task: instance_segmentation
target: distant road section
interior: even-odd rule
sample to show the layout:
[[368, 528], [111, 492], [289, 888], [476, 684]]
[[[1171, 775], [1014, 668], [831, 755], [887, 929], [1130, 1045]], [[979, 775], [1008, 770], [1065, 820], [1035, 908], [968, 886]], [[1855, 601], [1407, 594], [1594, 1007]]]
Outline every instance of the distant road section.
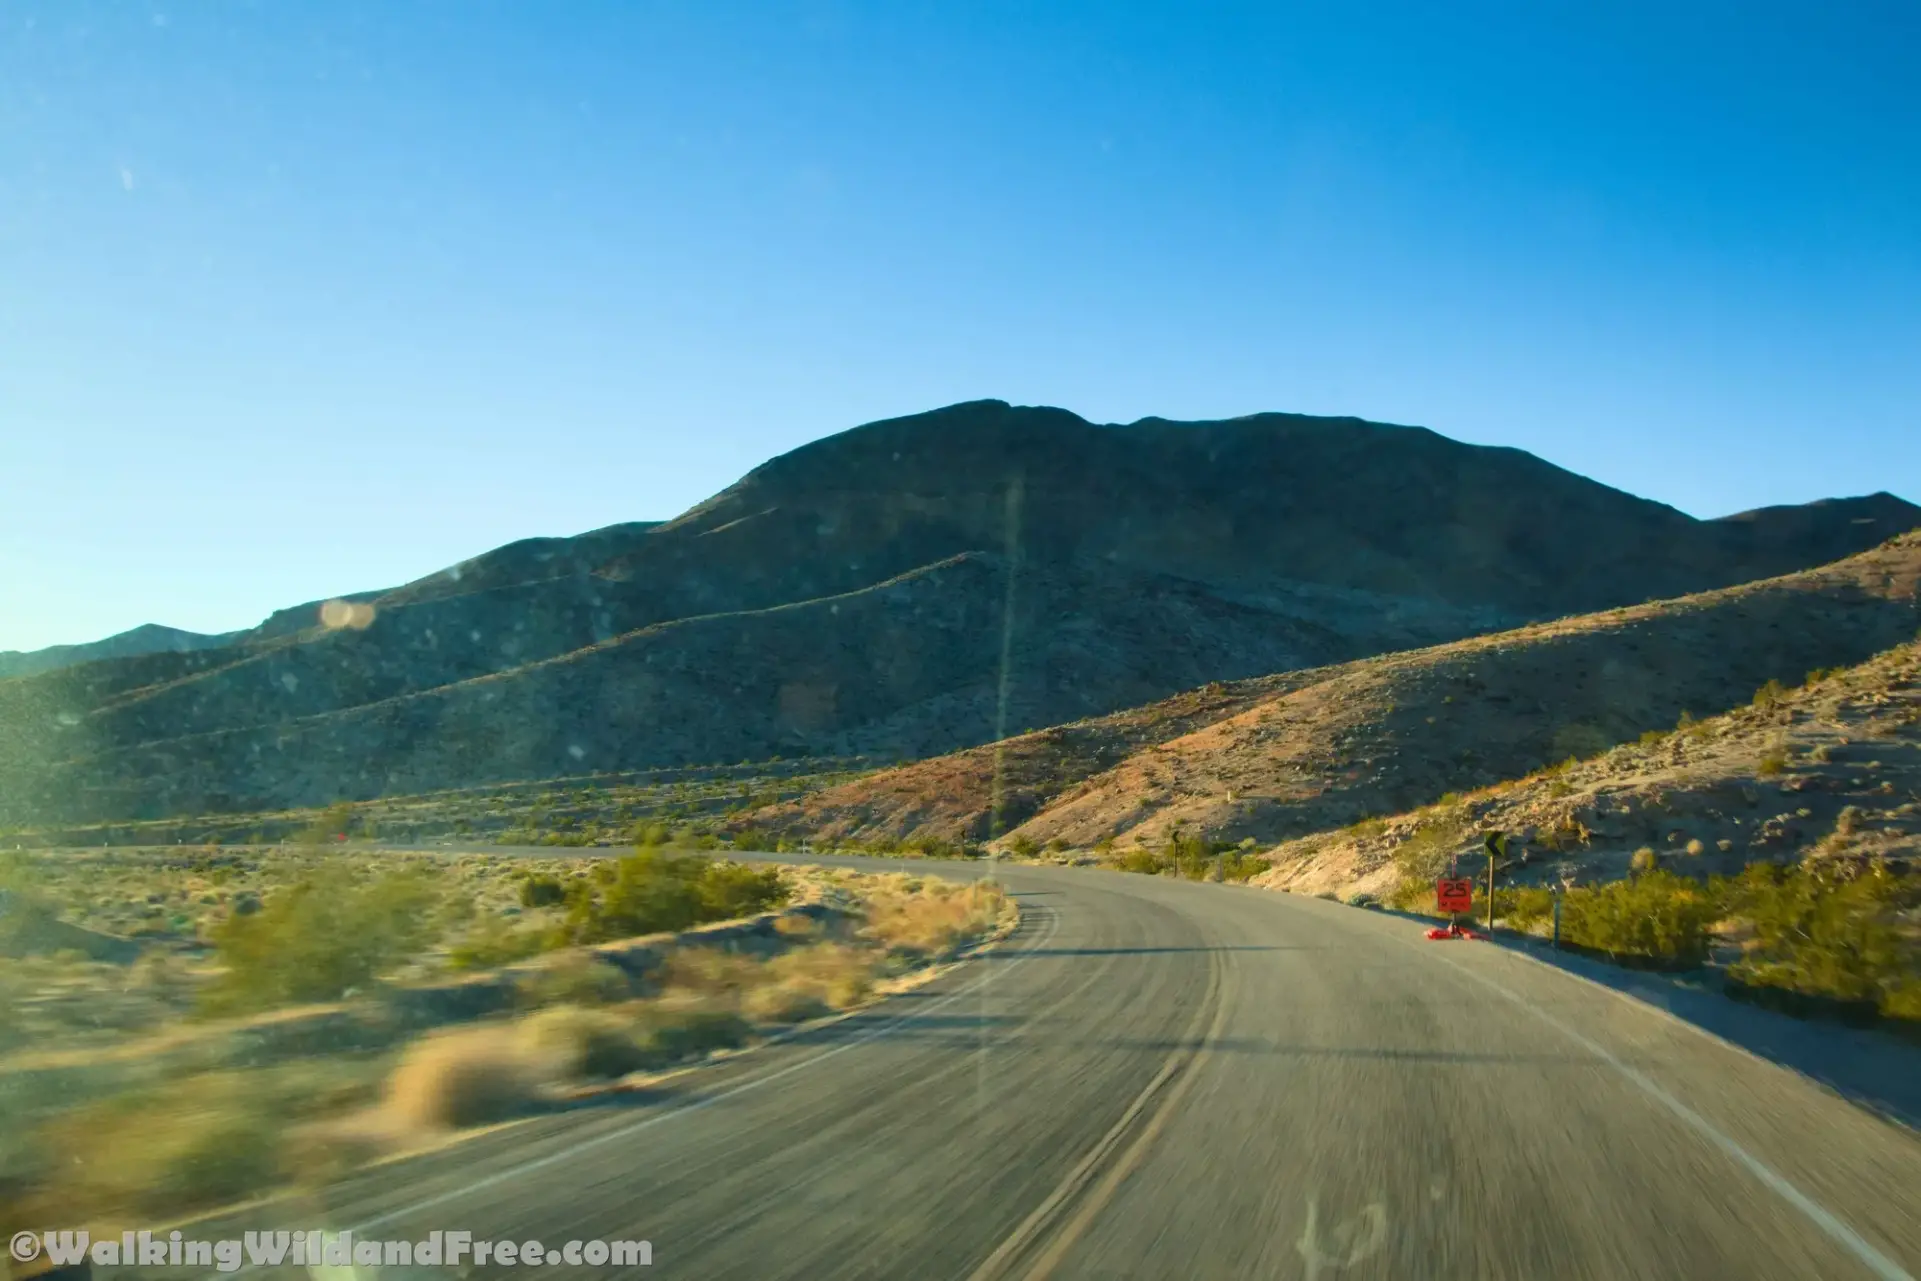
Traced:
[[[694, 1278], [1309, 1278], [1639, 1279], [1908, 1277], [1921, 1270], [1921, 1141], [1796, 1077], [1619, 996], [1486, 944], [1426, 942], [1414, 923], [1311, 899], [1088, 870], [1004, 868], [1025, 913], [1019, 934], [991, 953], [863, 1015], [680, 1077], [656, 1099], [547, 1117], [355, 1177], [301, 1213], [383, 1238], [462, 1228], [483, 1239], [645, 1239], [655, 1262], [634, 1275]], [[920, 864], [933, 875], [978, 876], [982, 864]], [[811, 860], [900, 871], [900, 860]]]

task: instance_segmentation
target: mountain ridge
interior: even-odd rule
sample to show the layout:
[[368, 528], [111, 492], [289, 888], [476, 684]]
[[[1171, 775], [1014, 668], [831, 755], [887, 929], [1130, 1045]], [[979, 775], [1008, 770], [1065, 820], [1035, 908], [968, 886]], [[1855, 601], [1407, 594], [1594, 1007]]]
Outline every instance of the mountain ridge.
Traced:
[[[1883, 495], [1704, 521], [1577, 476], [1521, 450], [1460, 444], [1427, 429], [1277, 413], [1200, 423], [1092, 424], [1065, 410], [982, 401], [864, 425], [781, 454], [671, 521], [622, 523], [565, 539], [524, 539], [390, 590], [355, 594], [352, 626], [321, 626], [316, 605], [281, 612], [220, 648], [109, 659], [0, 683], [0, 822], [131, 809], [130, 814], [366, 797], [396, 788], [455, 785], [520, 769], [535, 777], [600, 768], [716, 760], [685, 753], [937, 755], [1028, 726], [1066, 722], [1168, 697], [1188, 687], [1431, 645], [1545, 618], [1746, 581], [1878, 542], [1890, 525], [1921, 525], [1921, 509]], [[517, 723], [506, 727], [469, 703], [476, 689], [511, 690]], [[463, 745], [429, 750], [443, 715], [459, 723]], [[768, 619], [786, 607], [806, 646], [780, 635]], [[581, 724], [569, 742], [538, 727]]]

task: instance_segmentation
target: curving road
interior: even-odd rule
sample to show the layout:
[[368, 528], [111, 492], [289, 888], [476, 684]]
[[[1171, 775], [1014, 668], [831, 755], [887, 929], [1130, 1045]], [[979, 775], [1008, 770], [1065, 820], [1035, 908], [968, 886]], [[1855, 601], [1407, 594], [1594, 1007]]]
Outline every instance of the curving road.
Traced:
[[[1309, 1278], [1900, 1278], [1921, 1271], [1921, 1141], [1794, 1076], [1621, 997], [1487, 944], [1424, 942], [1415, 923], [1312, 899], [1100, 872], [1014, 866], [1002, 872], [1024, 907], [1021, 931], [1001, 948], [863, 1016], [694, 1072], [659, 1100], [539, 1119], [355, 1178], [306, 1208], [309, 1222], [386, 1238], [459, 1228], [489, 1239], [648, 1239], [655, 1263], [636, 1275], [689, 1278]], [[977, 875], [979, 864], [931, 864], [936, 874]], [[900, 870], [899, 860], [815, 860]]]

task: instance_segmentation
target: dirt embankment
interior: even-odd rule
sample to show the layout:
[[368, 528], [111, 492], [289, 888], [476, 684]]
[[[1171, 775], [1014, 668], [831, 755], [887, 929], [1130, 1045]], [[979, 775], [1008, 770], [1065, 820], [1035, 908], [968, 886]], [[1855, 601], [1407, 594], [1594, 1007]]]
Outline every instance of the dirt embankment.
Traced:
[[1297, 892], [1387, 893], [1397, 877], [1396, 853], [1423, 832], [1452, 834], [1447, 848], [1473, 852], [1484, 830], [1506, 831], [1526, 845], [1526, 862], [1510, 869], [1516, 884], [1605, 880], [1661, 865], [1701, 875], [1732, 873], [1753, 862], [1787, 862], [1807, 857], [1885, 860], [1897, 866], [1921, 866], [1921, 645], [1909, 642], [1850, 669], [1824, 673], [1797, 688], [1763, 688], [1746, 706], [1621, 745], [1601, 755], [1467, 793], [1456, 802], [1287, 841], [1271, 852], [1274, 868], [1256, 883]]

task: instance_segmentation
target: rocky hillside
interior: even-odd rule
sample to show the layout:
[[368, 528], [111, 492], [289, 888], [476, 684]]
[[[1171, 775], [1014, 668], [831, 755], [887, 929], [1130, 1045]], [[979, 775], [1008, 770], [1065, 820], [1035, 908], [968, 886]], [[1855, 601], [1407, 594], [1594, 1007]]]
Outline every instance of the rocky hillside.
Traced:
[[1278, 414], [1218, 422], [1094, 426], [1064, 411], [980, 402], [854, 429], [773, 460], [676, 520], [513, 544], [408, 586], [355, 597], [355, 609], [286, 611], [225, 647], [92, 662], [0, 684], [0, 823], [65, 822], [305, 805], [500, 781], [809, 754], [923, 757], [1163, 698], [1183, 689], [1432, 644], [1536, 619], [1744, 581], [1868, 546], [1921, 520], [1921, 510], [1886, 495], [1702, 521], [1594, 483], [1518, 451], [1467, 446], [1416, 428]]
[[1639, 855], [1640, 868], [1667, 865], [1697, 873], [1730, 873], [1753, 861], [1786, 862], [1800, 857], [1871, 858], [1921, 868], [1921, 645], [1909, 642], [1852, 668], [1812, 675], [1801, 688], [1764, 689], [1749, 705], [1618, 746], [1604, 755], [1470, 793], [1458, 801], [1343, 831], [1306, 837], [1279, 845], [1261, 884], [1304, 892], [1390, 893], [1399, 875], [1395, 854], [1425, 832], [1435, 856], [1475, 846], [1483, 830], [1502, 830], [1525, 843], [1525, 864], [1511, 866], [1508, 879], [1519, 883], [1607, 880], [1624, 876]]
[[[747, 825], [829, 837], [1006, 835], [1085, 848], [1104, 840], [1160, 842], [1174, 826], [1215, 839], [1268, 843], [1410, 809], [1445, 793], [1489, 784], [1571, 756], [1585, 756], [1674, 723], [1683, 712], [1702, 716], [1743, 702], [1770, 679], [1797, 680], [1810, 669], [1855, 663], [1913, 636], [1921, 622], [1921, 533], [1829, 566], [1722, 590], [1596, 613], [1419, 650], [1188, 693], [1160, 704], [1053, 729], [876, 775], [747, 817]], [[994, 822], [998, 781], [1002, 823]]]

